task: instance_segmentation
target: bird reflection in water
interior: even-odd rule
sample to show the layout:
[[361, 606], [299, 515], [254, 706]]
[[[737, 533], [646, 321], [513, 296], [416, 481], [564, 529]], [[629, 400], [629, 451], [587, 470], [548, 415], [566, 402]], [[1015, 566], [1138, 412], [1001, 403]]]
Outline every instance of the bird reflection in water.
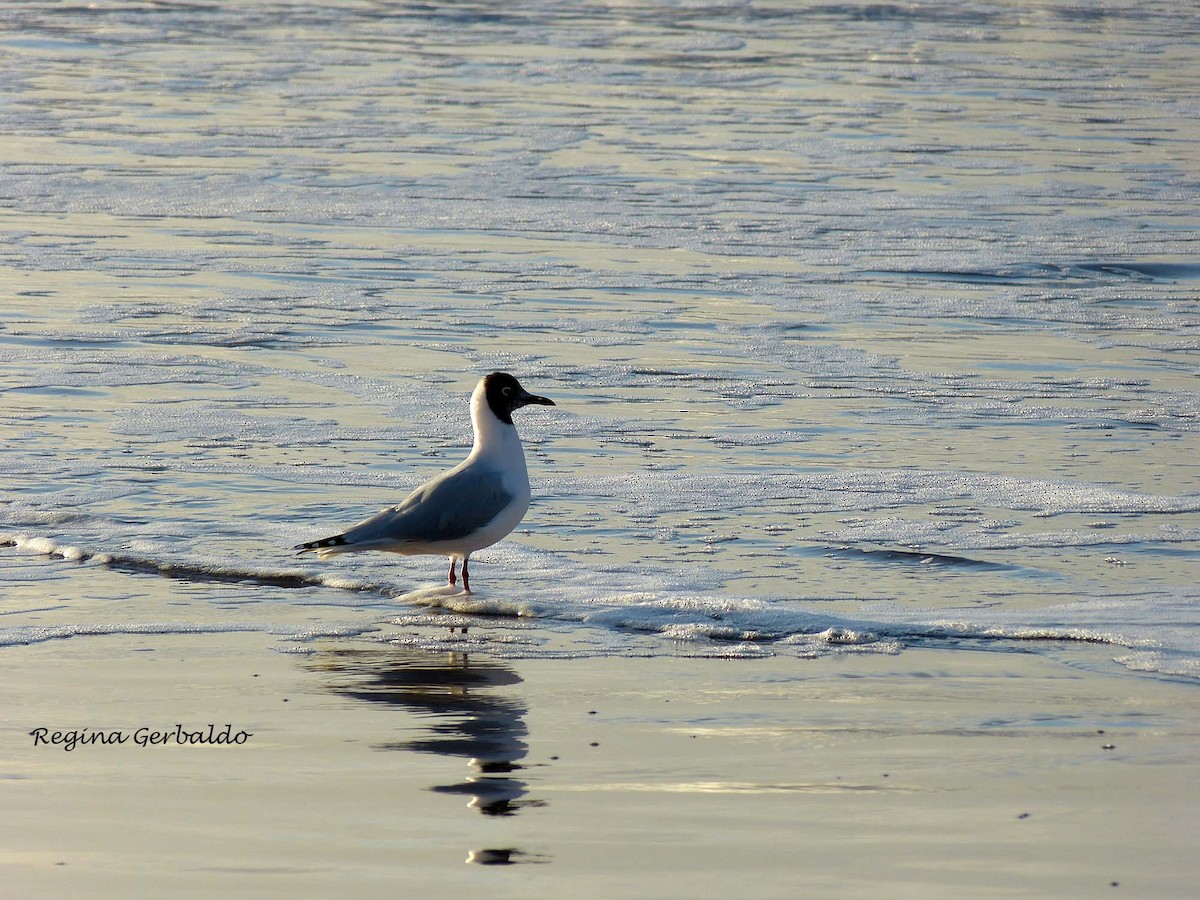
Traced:
[[[338, 649], [321, 652], [310, 659], [310, 667], [332, 677], [331, 688], [337, 694], [359, 700], [396, 705], [416, 714], [423, 720], [433, 718], [426, 736], [376, 746], [381, 750], [420, 752], [467, 758], [475, 772], [461, 782], [430, 787], [432, 791], [469, 796], [468, 806], [487, 816], [511, 816], [524, 807], [543, 806], [545, 801], [524, 799], [528, 785], [519, 777], [528, 749], [525, 705], [502, 690], [521, 683], [518, 673], [492, 660], [473, 660], [463, 653], [434, 653], [401, 647], [382, 649]], [[512, 848], [471, 850], [467, 862], [485, 865], [509, 865], [521, 862], [541, 862], [545, 859]]]

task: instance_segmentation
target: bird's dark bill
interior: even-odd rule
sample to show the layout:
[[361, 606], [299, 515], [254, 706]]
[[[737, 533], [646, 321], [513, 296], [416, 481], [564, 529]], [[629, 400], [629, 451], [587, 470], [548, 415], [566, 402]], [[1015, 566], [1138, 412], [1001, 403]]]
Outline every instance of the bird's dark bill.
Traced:
[[519, 398], [522, 406], [532, 404], [553, 406], [556, 405], [552, 399], [540, 396], [526, 393]]

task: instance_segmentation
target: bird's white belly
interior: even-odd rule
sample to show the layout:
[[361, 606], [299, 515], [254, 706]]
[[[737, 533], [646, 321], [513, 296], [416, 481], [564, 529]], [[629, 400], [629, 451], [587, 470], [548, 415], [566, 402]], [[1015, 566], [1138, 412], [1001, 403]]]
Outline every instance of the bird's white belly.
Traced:
[[523, 497], [518, 497], [498, 515], [482, 529], [462, 540], [462, 553], [471, 553], [496, 543], [511, 533], [524, 517], [529, 505], [528, 490]]

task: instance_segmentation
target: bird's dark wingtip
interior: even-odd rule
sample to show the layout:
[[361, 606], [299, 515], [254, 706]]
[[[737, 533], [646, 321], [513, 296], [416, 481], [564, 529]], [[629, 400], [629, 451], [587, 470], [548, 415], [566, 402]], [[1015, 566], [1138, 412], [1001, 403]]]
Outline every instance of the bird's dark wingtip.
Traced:
[[316, 551], [326, 548], [346, 545], [347, 541], [344, 535], [336, 535], [329, 537], [296, 545], [291, 549], [297, 553], [303, 553], [311, 551]]

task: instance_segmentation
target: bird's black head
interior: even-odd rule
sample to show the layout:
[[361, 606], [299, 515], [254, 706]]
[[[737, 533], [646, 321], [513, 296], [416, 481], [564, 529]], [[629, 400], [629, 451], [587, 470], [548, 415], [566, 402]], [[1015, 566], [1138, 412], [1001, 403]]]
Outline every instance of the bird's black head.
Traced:
[[526, 391], [512, 374], [496, 372], [484, 377], [484, 389], [489, 407], [500, 421], [513, 425], [511, 415], [514, 410], [531, 404], [555, 406], [553, 401], [544, 397], [533, 395]]

